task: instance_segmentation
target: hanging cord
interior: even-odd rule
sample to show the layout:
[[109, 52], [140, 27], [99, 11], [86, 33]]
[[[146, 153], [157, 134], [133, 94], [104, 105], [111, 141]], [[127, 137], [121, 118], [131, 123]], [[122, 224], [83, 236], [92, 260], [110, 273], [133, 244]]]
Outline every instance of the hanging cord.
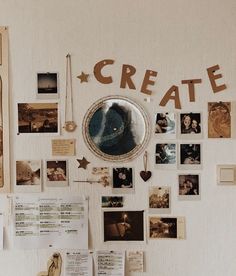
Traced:
[[147, 152], [146, 150], [143, 156], [143, 160], [144, 170], [146, 173], [147, 169]]
[[71, 55], [68, 53], [66, 56], [67, 61], [66, 62], [66, 97], [65, 114], [65, 121], [67, 121], [67, 107], [68, 93], [70, 93], [70, 97], [71, 117], [71, 121], [73, 121], [73, 99], [72, 86], [72, 82], [71, 65]]

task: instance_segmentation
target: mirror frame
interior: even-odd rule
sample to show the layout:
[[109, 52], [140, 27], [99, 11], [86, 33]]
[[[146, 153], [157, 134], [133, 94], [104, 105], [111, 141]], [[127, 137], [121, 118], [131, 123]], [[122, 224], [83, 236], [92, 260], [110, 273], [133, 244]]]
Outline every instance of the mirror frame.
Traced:
[[[119, 96], [115, 95], [116, 96], [109, 96], [101, 98], [97, 101], [89, 108], [84, 117], [83, 122], [82, 128], [83, 132], [83, 137], [86, 144], [90, 151], [100, 158], [106, 161], [117, 162], [130, 161], [139, 156], [146, 146], [150, 138], [150, 121], [148, 116], [143, 107], [138, 104], [132, 100], [128, 98], [123, 96]], [[133, 149], [127, 153], [119, 155], [112, 155], [102, 152], [96, 145], [89, 134], [89, 124], [91, 119], [94, 114], [99, 108], [103, 106], [104, 102], [108, 100], [114, 100], [114, 102], [117, 100], [121, 100], [125, 101], [139, 110], [140, 114], [143, 118], [144, 122], [145, 133], [143, 141]]]

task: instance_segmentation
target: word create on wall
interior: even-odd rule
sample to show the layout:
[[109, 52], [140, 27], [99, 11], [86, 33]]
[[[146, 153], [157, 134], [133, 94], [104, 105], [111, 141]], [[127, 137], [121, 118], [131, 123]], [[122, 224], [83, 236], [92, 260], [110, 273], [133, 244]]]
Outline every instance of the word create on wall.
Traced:
[[[120, 88], [127, 88], [131, 89], [136, 90], [135, 84], [132, 78], [136, 74], [136, 69], [133, 65], [123, 64], [122, 68], [120, 84]], [[102, 70], [105, 66], [114, 64], [114, 60], [109, 59], [105, 59], [95, 64], [94, 69], [94, 75], [97, 80], [101, 83], [106, 84], [112, 84], [113, 80], [112, 76], [105, 76], [102, 74]], [[163, 97], [160, 102], [160, 106], [165, 106], [171, 100], [173, 100], [175, 105], [175, 109], [181, 109], [181, 105], [179, 93], [179, 87], [173, 84], [168, 90]], [[226, 84], [217, 84], [215, 80], [222, 78], [222, 74], [215, 72], [220, 69], [219, 65], [215, 65], [206, 69], [207, 71], [211, 86], [214, 93], [219, 92], [226, 89]], [[157, 76], [158, 72], [151, 70], [146, 70], [142, 83], [140, 90], [140, 92], [149, 95], [153, 94], [151, 89], [150, 91], [150, 86], [153, 86], [155, 83], [154, 78]], [[181, 83], [188, 85], [189, 101], [191, 102], [195, 102], [195, 85], [201, 83], [203, 79], [190, 79], [186, 80], [182, 80]]]

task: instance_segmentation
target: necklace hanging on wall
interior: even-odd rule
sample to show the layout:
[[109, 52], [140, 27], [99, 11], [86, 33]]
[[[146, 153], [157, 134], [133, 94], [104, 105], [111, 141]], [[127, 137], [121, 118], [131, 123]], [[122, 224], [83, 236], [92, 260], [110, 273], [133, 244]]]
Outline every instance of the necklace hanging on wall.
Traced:
[[142, 179], [146, 182], [152, 175], [151, 171], [148, 171], [147, 168], [147, 157], [148, 159], [147, 151], [145, 151], [143, 158], [144, 170], [140, 172], [140, 175]]
[[[67, 131], [69, 132], [73, 132], [76, 128], [77, 126], [73, 119], [73, 102], [72, 83], [71, 62], [71, 55], [69, 54], [67, 54], [66, 59], [66, 88], [65, 107], [65, 123], [63, 128]], [[70, 119], [68, 119], [68, 118], [70, 114]]]

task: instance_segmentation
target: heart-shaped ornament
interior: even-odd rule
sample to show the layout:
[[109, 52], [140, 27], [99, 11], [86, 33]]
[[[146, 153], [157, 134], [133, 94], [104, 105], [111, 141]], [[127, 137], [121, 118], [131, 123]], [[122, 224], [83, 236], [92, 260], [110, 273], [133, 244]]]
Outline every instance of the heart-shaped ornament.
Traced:
[[151, 171], [141, 171], [140, 174], [141, 178], [146, 182], [152, 175]]

